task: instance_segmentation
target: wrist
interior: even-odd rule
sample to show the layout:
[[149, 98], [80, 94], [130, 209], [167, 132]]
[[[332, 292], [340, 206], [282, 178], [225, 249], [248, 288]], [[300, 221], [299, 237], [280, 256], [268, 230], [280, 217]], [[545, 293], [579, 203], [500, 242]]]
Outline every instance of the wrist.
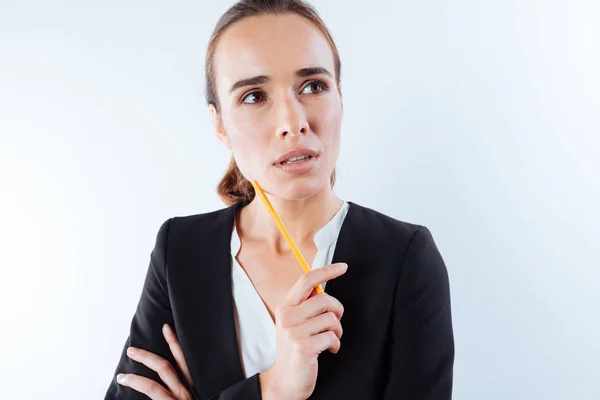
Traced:
[[262, 400], [275, 400], [279, 399], [279, 391], [276, 387], [272, 375], [270, 368], [259, 374], [259, 380]]
[[305, 400], [293, 396], [286, 392], [280, 385], [280, 380], [275, 376], [272, 365], [270, 368], [259, 374], [259, 381], [261, 392], [261, 396], [262, 400]]

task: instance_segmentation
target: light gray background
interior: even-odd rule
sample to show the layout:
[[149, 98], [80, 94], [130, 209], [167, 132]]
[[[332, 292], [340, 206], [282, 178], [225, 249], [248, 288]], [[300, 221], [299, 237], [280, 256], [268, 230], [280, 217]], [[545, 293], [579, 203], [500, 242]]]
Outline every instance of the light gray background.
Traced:
[[[337, 191], [343, 198], [430, 228], [445, 259], [450, 276], [456, 348], [454, 399], [597, 399], [600, 395], [599, 180], [600, 2], [565, 0], [313, 1], [336, 37], [342, 58], [345, 114]], [[222, 207], [214, 191], [230, 155], [216, 140], [203, 98], [203, 59], [210, 31], [230, 2], [200, 1], [0, 1], [0, 178], [1, 314], [0, 399], [102, 399], [114, 372], [141, 290], [155, 236], [161, 223], [171, 216], [206, 212]]]

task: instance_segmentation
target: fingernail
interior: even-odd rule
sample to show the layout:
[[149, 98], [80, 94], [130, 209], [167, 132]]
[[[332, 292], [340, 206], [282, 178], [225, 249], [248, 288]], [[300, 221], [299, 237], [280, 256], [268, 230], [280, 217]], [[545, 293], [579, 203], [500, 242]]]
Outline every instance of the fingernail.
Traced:
[[342, 263], [338, 264], [338, 267], [337, 267], [339, 271], [344, 272], [347, 270], [348, 266], [346, 263]]
[[170, 333], [171, 333], [169, 328], [168, 324], [164, 324], [163, 327], [163, 333], [168, 336], [170, 337], [171, 336]]
[[118, 374], [117, 377], [117, 382], [121, 384], [125, 383], [126, 381], [126, 375], [122, 374]]
[[134, 356], [136, 353], [135, 349], [131, 347], [130, 346], [127, 350], [127, 354], [130, 356]]

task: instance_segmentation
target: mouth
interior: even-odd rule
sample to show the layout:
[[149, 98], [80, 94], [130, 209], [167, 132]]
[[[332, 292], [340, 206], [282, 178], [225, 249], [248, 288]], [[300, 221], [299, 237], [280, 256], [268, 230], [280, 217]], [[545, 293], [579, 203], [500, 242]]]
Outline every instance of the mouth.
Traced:
[[317, 157], [318, 157], [318, 153], [312, 149], [305, 148], [289, 151], [284, 154], [277, 159], [274, 164], [277, 165], [287, 165], [305, 162]]
[[296, 175], [305, 174], [311, 171], [315, 166], [320, 157], [316, 151], [309, 149], [298, 149], [286, 153], [277, 159], [273, 165], [284, 172]]

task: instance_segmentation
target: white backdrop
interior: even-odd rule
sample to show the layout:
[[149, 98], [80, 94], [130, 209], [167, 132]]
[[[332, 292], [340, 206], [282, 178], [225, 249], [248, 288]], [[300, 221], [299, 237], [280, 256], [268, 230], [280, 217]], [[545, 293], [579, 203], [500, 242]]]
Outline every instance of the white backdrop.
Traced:
[[[341, 197], [430, 228], [446, 262], [450, 277], [456, 346], [454, 399], [597, 399], [600, 392], [600, 244], [600, 150], [600, 4], [597, 0], [395, 1], [313, 1], [334, 34], [341, 52], [345, 115], [337, 191]], [[231, 3], [210, 1], [82, 1], [0, 0], [0, 298], [1, 312], [0, 399], [102, 399], [114, 372], [141, 290], [157, 229], [166, 218], [221, 208], [214, 189], [230, 157], [215, 138], [203, 95], [203, 60], [208, 38], [218, 18]]]

